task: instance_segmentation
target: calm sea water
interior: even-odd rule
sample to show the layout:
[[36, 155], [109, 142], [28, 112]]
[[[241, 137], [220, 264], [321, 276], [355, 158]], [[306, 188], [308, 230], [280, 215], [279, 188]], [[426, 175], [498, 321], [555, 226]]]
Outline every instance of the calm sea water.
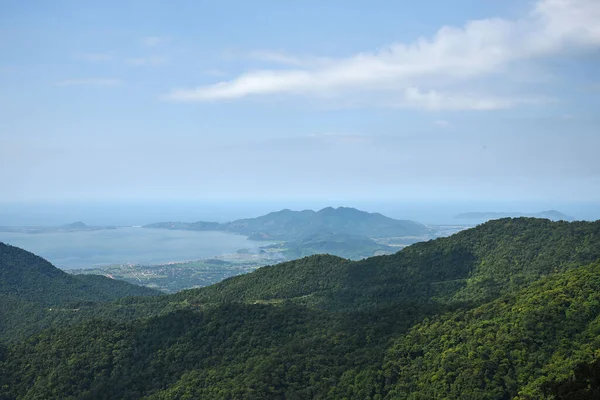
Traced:
[[84, 268], [104, 265], [128, 263], [147, 263], [152, 264], [208, 258], [235, 252], [240, 249], [257, 249], [270, 243], [247, 240], [244, 236], [220, 232], [171, 231], [169, 230], [126, 227], [117, 229], [82, 232], [47, 233], [33, 234], [0, 232], [0, 241], [23, 248], [45, 258], [57, 267], [64, 269]]

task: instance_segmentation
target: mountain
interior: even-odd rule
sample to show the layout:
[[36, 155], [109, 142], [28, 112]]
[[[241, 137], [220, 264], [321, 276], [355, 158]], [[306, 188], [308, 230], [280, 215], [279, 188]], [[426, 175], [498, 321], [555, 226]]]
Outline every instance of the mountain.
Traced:
[[492, 220], [475, 228], [462, 231], [450, 237], [413, 244], [394, 254], [375, 257], [353, 262], [337, 257], [321, 255], [261, 268], [249, 274], [230, 278], [209, 287], [181, 292], [172, 296], [191, 302], [272, 301], [295, 301], [334, 311], [344, 311], [385, 306], [400, 302], [433, 302], [449, 304], [460, 302], [482, 302], [519, 289], [547, 275], [590, 263], [600, 259], [600, 222], [554, 222], [547, 220], [528, 218]]
[[80, 221], [79, 221], [64, 225], [64, 228], [71, 229], [84, 229], [88, 228], [88, 225]]
[[552, 393], [576, 393], [593, 396], [595, 363], [600, 354], [600, 222], [558, 222], [529, 218], [494, 220], [448, 237], [412, 245], [395, 254], [354, 261], [328, 255], [318, 255], [259, 269], [249, 274], [230, 278], [214, 286], [155, 297], [121, 299], [111, 303], [81, 305], [75, 322], [67, 320], [24, 341], [0, 347], [0, 398], [156, 399], [185, 398], [303, 399], [308, 398], [387, 399], [549, 399]]
[[484, 222], [491, 219], [510, 218], [525, 217], [549, 219], [553, 221], [573, 221], [574, 218], [555, 210], [541, 211], [543, 212], [533, 213], [509, 212], [472, 212], [459, 214], [454, 217], [455, 219], [470, 220], [480, 222]]
[[27, 309], [41, 319], [45, 317], [38, 312], [50, 308], [64, 308], [80, 302], [105, 302], [128, 296], [152, 296], [160, 294], [151, 289], [114, 280], [102, 276], [82, 275], [70, 275], [55, 267], [44, 259], [20, 248], [0, 243], [0, 337], [10, 336], [11, 332], [20, 331], [25, 324], [23, 310]]
[[189, 230], [221, 230], [245, 235], [254, 240], [280, 240], [285, 241], [302, 238], [311, 235], [323, 233], [355, 235], [371, 238], [386, 237], [417, 236], [425, 236], [432, 233], [426, 226], [407, 220], [396, 220], [377, 213], [369, 213], [352, 208], [342, 207], [336, 208], [328, 207], [316, 212], [311, 210], [297, 211], [286, 209], [255, 218], [242, 219], [222, 224], [214, 222], [197, 222], [193, 223], [175, 222], [163, 222], [143, 226], [147, 228], [178, 229]]
[[[405, 393], [411, 393], [411, 398], [433, 399], [433, 398], [545, 399], [544, 388], [554, 379], [569, 379], [571, 372], [579, 363], [593, 359], [600, 344], [600, 263], [596, 263], [545, 278], [513, 294], [472, 309], [456, 311], [414, 326], [408, 334], [398, 339], [388, 351], [383, 372], [388, 378], [387, 383], [390, 389], [386, 394], [391, 398], [404, 398]], [[577, 397], [577, 399], [592, 399], [598, 397]]]

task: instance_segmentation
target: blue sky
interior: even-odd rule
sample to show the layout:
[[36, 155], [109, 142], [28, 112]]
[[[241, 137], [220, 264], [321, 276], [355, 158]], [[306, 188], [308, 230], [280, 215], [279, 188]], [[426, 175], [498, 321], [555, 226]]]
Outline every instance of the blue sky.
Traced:
[[600, 24], [600, 3], [596, 0], [540, 0], [536, 1], [424, 0], [415, 1], [251, 1], [102, 1], [0, 1], [0, 188], [2, 201], [43, 200], [222, 200], [300, 199], [399, 200], [439, 199], [600, 201]]

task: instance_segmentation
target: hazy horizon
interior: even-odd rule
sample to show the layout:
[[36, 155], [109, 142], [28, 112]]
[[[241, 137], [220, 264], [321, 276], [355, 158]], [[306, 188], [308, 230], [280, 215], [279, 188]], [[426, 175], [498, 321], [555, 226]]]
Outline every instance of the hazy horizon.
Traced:
[[361, 201], [311, 200], [313, 201], [283, 201], [259, 202], [228, 201], [216, 202], [196, 201], [176, 202], [156, 201], [102, 202], [0, 203], [0, 226], [56, 226], [79, 221], [92, 225], [134, 226], [166, 221], [178, 221], [187, 222], [204, 221], [227, 222], [242, 218], [250, 218], [285, 209], [291, 209], [297, 211], [307, 209], [317, 210], [327, 207], [352, 207], [369, 212], [377, 212], [394, 219], [407, 219], [426, 224], [466, 224], [470, 222], [453, 218], [457, 214], [468, 212], [514, 212], [533, 213], [550, 210], [556, 210], [579, 220], [593, 220], [600, 219], [600, 204], [595, 202], [585, 203], [571, 203], [551, 201], [537, 202], [445, 201], [373, 201], [369, 202]]

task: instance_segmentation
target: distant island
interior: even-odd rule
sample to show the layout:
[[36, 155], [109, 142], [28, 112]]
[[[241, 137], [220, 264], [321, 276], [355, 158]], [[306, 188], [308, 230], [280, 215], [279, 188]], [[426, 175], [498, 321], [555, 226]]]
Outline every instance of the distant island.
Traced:
[[297, 211], [286, 209], [255, 218], [241, 219], [226, 223], [209, 222], [201, 221], [189, 223], [185, 222], [162, 222], [145, 225], [144, 228], [153, 228], [183, 230], [198, 230], [202, 231], [219, 230], [245, 235], [254, 240], [294, 240], [304, 238], [309, 235], [325, 233], [354, 235], [372, 238], [415, 236], [429, 236], [433, 231], [424, 225], [413, 221], [393, 219], [378, 213], [370, 213], [353, 208], [345, 207], [334, 208], [328, 207], [318, 211], [309, 210]]
[[380, 254], [386, 254], [398, 251], [399, 247], [391, 246], [387, 243], [379, 243], [378, 239], [398, 238], [401, 243], [412, 243], [434, 237], [436, 232], [422, 224], [408, 220], [397, 220], [378, 213], [371, 213], [347, 207], [328, 207], [317, 211], [310, 210], [296, 211], [285, 209], [254, 218], [241, 219], [225, 223], [200, 221], [196, 222], [162, 222], [147, 225], [143, 228], [203, 231], [223, 231], [247, 236], [251, 240], [280, 242], [281, 243], [264, 247], [265, 252], [277, 252], [285, 259], [294, 259], [308, 255], [326, 253], [352, 259], [358, 259]]
[[541, 211], [543, 212], [534, 213], [512, 212], [471, 212], [458, 214], [453, 218], [464, 220], [469, 220], [483, 222], [494, 219], [526, 217], [548, 219], [554, 221], [574, 221], [574, 218], [555, 210]]

